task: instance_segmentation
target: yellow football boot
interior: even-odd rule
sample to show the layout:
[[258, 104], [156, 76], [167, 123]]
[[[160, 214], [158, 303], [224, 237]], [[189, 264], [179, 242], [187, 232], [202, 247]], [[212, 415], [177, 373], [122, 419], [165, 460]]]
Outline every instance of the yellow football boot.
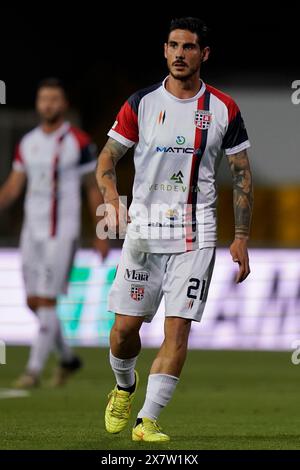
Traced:
[[107, 432], [112, 433], [118, 433], [122, 431], [126, 426], [128, 422], [130, 415], [132, 403], [138, 386], [139, 381], [139, 377], [137, 371], [135, 371], [135, 388], [134, 392], [130, 393], [126, 391], [117, 389], [117, 384], [114, 389], [110, 393], [108, 396], [109, 400], [105, 412], [105, 425]]
[[141, 422], [134, 427], [132, 431], [132, 441], [159, 442], [163, 442], [170, 441], [170, 437], [162, 432], [162, 430], [156, 421], [148, 418], [142, 418]]

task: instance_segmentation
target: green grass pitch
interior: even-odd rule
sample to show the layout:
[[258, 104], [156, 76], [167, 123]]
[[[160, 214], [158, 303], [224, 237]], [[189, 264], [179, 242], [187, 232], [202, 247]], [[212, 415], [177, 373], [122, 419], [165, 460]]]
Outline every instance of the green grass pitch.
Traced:
[[[64, 388], [53, 390], [47, 387], [47, 380], [54, 365], [54, 359], [50, 361], [44, 375], [43, 387], [32, 392], [29, 397], [0, 399], [0, 449], [97, 449], [101, 450], [130, 449], [177, 449], [300, 449], [300, 366], [292, 366], [289, 353], [218, 351], [189, 351], [187, 362], [174, 398], [161, 416], [160, 424], [171, 437], [170, 443], [157, 445], [133, 443], [131, 439], [131, 429], [136, 413], [143, 402], [149, 366], [155, 354], [155, 350], [143, 350], [138, 363], [141, 380], [129, 426], [120, 435], [109, 435], [103, 428], [103, 417], [107, 395], [114, 384], [113, 377], [109, 367], [107, 349], [78, 349], [85, 362], [85, 368]], [[21, 372], [28, 355], [28, 349], [23, 347], [9, 347], [7, 351], [7, 365], [0, 365], [0, 388], [10, 388], [12, 382]]]

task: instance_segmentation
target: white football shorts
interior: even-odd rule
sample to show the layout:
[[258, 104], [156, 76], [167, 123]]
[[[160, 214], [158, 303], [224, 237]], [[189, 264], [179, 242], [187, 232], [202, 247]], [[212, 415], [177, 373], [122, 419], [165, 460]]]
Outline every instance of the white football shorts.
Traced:
[[30, 234], [22, 232], [20, 249], [21, 247], [23, 277], [27, 296], [36, 296], [44, 298], [55, 298], [61, 294], [66, 293], [69, 275], [71, 270], [77, 246], [78, 246], [77, 240], [60, 238], [36, 239], [32, 238]]
[[147, 253], [136, 250], [132, 242], [124, 242], [120, 262], [117, 268], [116, 275], [109, 294], [108, 309], [113, 312], [124, 315], [145, 317], [144, 322], [151, 322], [159, 306], [163, 295], [165, 302], [165, 317], [179, 317], [200, 322], [204, 309], [215, 261], [215, 247], [205, 248], [187, 252], [171, 254]]

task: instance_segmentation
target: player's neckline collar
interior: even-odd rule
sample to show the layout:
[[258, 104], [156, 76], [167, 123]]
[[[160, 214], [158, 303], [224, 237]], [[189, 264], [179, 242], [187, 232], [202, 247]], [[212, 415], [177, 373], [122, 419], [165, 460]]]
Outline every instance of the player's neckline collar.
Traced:
[[70, 127], [70, 123], [68, 121], [64, 121], [59, 128], [58, 128], [54, 131], [50, 133], [45, 133], [40, 125], [39, 128], [43, 135], [50, 138], [56, 138], [61, 136], [65, 134], [69, 131]]
[[165, 94], [169, 97], [175, 101], [182, 103], [192, 102], [198, 100], [204, 93], [206, 88], [205, 84], [201, 79], [201, 87], [197, 94], [190, 98], [184, 99], [177, 98], [176, 96], [172, 94], [167, 90], [165, 85], [167, 80], [170, 77], [168, 76], [163, 80], [162, 85], [162, 89]]

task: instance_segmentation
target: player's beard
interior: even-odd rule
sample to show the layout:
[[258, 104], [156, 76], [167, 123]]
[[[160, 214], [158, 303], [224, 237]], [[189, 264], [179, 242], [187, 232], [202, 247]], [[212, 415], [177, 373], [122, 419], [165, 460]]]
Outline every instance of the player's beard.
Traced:
[[40, 116], [42, 121], [46, 124], [50, 125], [54, 125], [55, 124], [61, 120], [62, 120], [63, 116], [63, 114], [59, 112], [58, 114], [58, 112], [50, 116], [44, 115], [42, 115]]
[[199, 67], [195, 68], [190, 68], [185, 72], [187, 73], [183, 75], [179, 73], [177, 75], [176, 71], [175, 73], [172, 72], [172, 68], [170, 66], [169, 70], [170, 74], [174, 79], [185, 82], [186, 81], [187, 81], [190, 79], [196, 74], [200, 75], [199, 72]]

